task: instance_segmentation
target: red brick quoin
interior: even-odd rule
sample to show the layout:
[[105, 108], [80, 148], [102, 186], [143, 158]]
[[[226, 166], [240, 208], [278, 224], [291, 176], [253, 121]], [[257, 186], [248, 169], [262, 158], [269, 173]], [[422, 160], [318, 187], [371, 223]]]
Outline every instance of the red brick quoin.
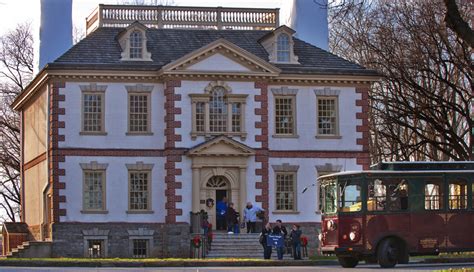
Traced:
[[59, 121], [59, 115], [65, 115], [65, 108], [59, 108], [59, 101], [65, 101], [65, 95], [59, 95], [59, 88], [65, 88], [65, 82], [54, 82], [50, 85], [49, 92], [49, 108], [50, 112], [49, 119], [49, 147], [48, 154], [49, 162], [48, 166], [49, 176], [49, 182], [52, 186], [52, 222], [60, 222], [60, 216], [66, 216], [66, 209], [60, 209], [60, 202], [66, 202], [66, 197], [59, 194], [59, 189], [65, 189], [66, 185], [64, 182], [59, 182], [59, 176], [65, 176], [65, 169], [59, 168], [59, 163], [65, 161], [65, 156], [59, 154], [58, 142], [66, 140], [64, 135], [59, 135], [59, 128], [65, 128], [65, 121]]
[[164, 119], [166, 125], [165, 130], [165, 147], [164, 154], [166, 158], [165, 167], [166, 174], [165, 178], [166, 188], [165, 192], [166, 202], [165, 208], [167, 212], [165, 219], [166, 223], [176, 223], [176, 216], [182, 215], [182, 209], [177, 209], [176, 203], [182, 202], [182, 196], [176, 194], [176, 189], [180, 189], [182, 186], [182, 182], [177, 181], [177, 176], [182, 176], [182, 169], [176, 167], [176, 163], [182, 162], [183, 151], [176, 149], [176, 142], [180, 142], [182, 137], [178, 134], [175, 134], [175, 128], [181, 128], [181, 122], [176, 120], [177, 115], [181, 114], [181, 108], [175, 106], [175, 101], [181, 101], [181, 95], [176, 94], [175, 88], [181, 86], [181, 81], [177, 80], [170, 80], [165, 82], [165, 88], [164, 92], [165, 98], [165, 107], [166, 113]]
[[362, 124], [356, 127], [356, 131], [362, 133], [362, 137], [357, 139], [357, 145], [362, 145], [362, 152], [358, 155], [356, 160], [357, 164], [362, 166], [363, 170], [368, 170], [370, 166], [371, 160], [370, 162], [369, 147], [369, 133], [368, 112], [369, 108], [368, 99], [369, 85], [364, 87], [356, 87], [356, 93], [361, 93], [361, 99], [356, 100], [356, 106], [360, 106], [362, 109], [362, 111], [356, 113], [356, 118], [362, 121]]
[[[255, 122], [255, 128], [261, 128], [261, 134], [255, 136], [255, 141], [261, 143], [261, 149], [256, 150], [255, 158], [255, 162], [261, 163], [261, 168], [257, 168], [255, 171], [257, 178], [260, 177], [260, 181], [255, 182], [255, 189], [261, 189], [261, 194], [255, 197], [255, 202], [260, 202], [263, 209], [267, 211], [269, 210], [269, 175], [268, 168], [269, 170], [268, 133], [268, 84], [265, 82], [255, 82], [255, 88], [260, 90], [260, 94], [254, 96], [255, 102], [260, 102], [260, 107], [255, 109], [255, 114], [261, 117], [260, 121]], [[267, 218], [268, 220], [268, 213]]]

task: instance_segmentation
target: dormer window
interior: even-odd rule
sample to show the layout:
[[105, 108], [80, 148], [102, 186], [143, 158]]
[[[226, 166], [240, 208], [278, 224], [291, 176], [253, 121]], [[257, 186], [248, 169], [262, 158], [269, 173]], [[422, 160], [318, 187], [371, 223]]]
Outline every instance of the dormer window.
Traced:
[[146, 33], [147, 27], [138, 22], [135, 22], [128, 27], [122, 32], [118, 35], [118, 40], [122, 49], [121, 61], [152, 61], [151, 57], [151, 53], [147, 49], [147, 40]]
[[284, 33], [283, 33], [279, 35], [278, 35], [276, 48], [277, 46], [277, 62], [290, 62], [290, 39], [288, 35]]
[[288, 27], [283, 25], [262, 37], [259, 41], [268, 53], [269, 55], [269, 61], [273, 63], [292, 64], [299, 64], [298, 58], [295, 54], [294, 49], [294, 42], [293, 35], [295, 32], [294, 30]]
[[142, 39], [142, 34], [140, 31], [136, 30], [130, 34], [129, 43], [130, 41], [130, 58], [133, 59], [141, 59], [142, 57], [142, 52], [143, 48], [142, 43], [143, 37]]

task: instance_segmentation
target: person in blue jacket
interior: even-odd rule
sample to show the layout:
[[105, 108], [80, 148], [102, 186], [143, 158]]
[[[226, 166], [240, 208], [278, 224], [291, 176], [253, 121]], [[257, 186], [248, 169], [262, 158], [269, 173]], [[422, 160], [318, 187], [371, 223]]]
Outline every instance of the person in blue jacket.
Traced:
[[216, 214], [217, 212], [216, 219], [216, 229], [219, 230], [226, 230], [226, 213], [228, 206], [227, 202], [227, 198], [224, 196], [221, 200], [217, 202], [216, 207]]

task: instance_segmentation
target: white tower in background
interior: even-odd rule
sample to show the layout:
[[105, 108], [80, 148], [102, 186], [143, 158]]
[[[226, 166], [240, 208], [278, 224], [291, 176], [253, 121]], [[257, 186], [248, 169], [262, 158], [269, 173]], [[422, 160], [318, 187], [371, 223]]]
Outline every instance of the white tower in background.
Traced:
[[39, 36], [35, 34], [35, 73], [39, 72], [46, 64], [52, 62], [69, 49], [72, 45], [72, 0], [41, 0], [40, 3], [41, 9], [40, 20], [37, 22], [39, 29], [35, 30], [39, 32]]
[[285, 0], [282, 10], [282, 22], [296, 31], [295, 36], [300, 39], [310, 43], [325, 50], [328, 50], [328, 9], [327, 11], [328, 0]]

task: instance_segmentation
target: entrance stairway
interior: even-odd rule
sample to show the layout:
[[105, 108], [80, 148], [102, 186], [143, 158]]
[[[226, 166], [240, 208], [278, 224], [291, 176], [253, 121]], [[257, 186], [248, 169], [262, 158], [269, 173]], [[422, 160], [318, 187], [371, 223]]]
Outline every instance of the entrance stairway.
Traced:
[[245, 233], [233, 234], [229, 234], [222, 232], [213, 232], [213, 240], [211, 245], [211, 249], [206, 257], [211, 258], [263, 258], [263, 251], [262, 247], [259, 242], [259, 233], [255, 233], [249, 234]]
[[[222, 232], [213, 232], [213, 240], [211, 245], [211, 249], [205, 258], [254, 258], [263, 259], [263, 249], [259, 241], [259, 233], [248, 234], [246, 233], [233, 234], [229, 234]], [[294, 258], [289, 254], [284, 253], [284, 260], [291, 260]], [[276, 250], [273, 250], [272, 255], [272, 259], [277, 259], [277, 255]]]
[[47, 258], [51, 257], [51, 252], [52, 242], [40, 241], [27, 241], [29, 242], [24, 242], [16, 248], [12, 249], [11, 252], [7, 253], [6, 257], [9, 258]]

